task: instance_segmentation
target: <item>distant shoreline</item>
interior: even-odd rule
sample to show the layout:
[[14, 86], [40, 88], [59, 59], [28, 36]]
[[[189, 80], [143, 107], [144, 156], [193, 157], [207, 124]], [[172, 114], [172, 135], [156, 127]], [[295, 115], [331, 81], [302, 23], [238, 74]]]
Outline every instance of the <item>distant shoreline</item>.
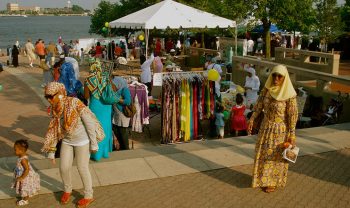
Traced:
[[87, 16], [87, 17], [91, 15], [89, 14], [42, 14], [36, 15], [30, 14], [20, 15], [18, 14], [14, 15], [4, 14], [0, 14], [0, 17], [38, 17], [55, 16]]

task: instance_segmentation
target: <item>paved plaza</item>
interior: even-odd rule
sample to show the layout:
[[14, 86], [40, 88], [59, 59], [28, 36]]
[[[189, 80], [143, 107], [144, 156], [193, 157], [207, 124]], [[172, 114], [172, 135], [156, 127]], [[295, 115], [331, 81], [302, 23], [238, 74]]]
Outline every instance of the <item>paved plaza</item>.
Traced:
[[[267, 194], [258, 189], [250, 189], [254, 151], [255, 137], [228, 138], [221, 140], [209, 140], [184, 144], [159, 146], [151, 144], [128, 151], [111, 153], [111, 158], [103, 160], [99, 163], [91, 162], [90, 167], [92, 171], [94, 187], [94, 195], [96, 200], [91, 207], [129, 207], [133, 208], [144, 207], [150, 208], [163, 207], [218, 207], [346, 207], [350, 207], [350, 123], [309, 129], [297, 130], [297, 144], [302, 150], [296, 164], [290, 164], [287, 186], [273, 193]], [[46, 104], [42, 94], [40, 69], [21, 66], [16, 69], [7, 67], [0, 75], [0, 82], [3, 86], [0, 96], [1, 103], [0, 116], [0, 208], [15, 207], [16, 198], [14, 192], [9, 188], [12, 178], [12, 171], [15, 159], [13, 152], [13, 142], [18, 139], [28, 139], [30, 143], [30, 150], [31, 162], [41, 175], [41, 194], [32, 198], [28, 207], [38, 208], [45, 207], [61, 207], [59, 201], [62, 186], [57, 167], [49, 164], [39, 152], [49, 119], [46, 114]], [[64, 207], [75, 207], [74, 203], [82, 196], [82, 182], [77, 178], [74, 185], [76, 189], [73, 194], [72, 202]]]
[[[343, 150], [300, 157], [295, 165], [291, 165], [286, 188], [277, 190], [276, 192], [267, 194], [258, 189], [250, 189], [252, 165], [244, 165], [203, 172], [128, 183], [110, 186], [98, 187], [94, 189], [96, 201], [91, 207], [112, 208], [118, 207], [129, 208], [155, 208], [172, 207], [176, 208], [183, 207], [193, 208], [198, 207], [204, 208], [218, 207], [216, 208], [233, 207], [307, 207], [312, 208], [316, 207], [321, 208], [336, 207], [343, 208], [350, 207], [350, 165], [349, 161], [350, 157], [350, 149]], [[47, 194], [36, 196], [30, 200], [30, 205], [26, 207], [38, 208], [60, 207], [58, 202], [61, 192], [53, 194]], [[16, 199], [0, 200], [0, 207], [14, 207]], [[81, 197], [82, 191], [78, 190], [74, 192], [73, 202], [77, 202], [77, 198]], [[65, 207], [76, 207], [71, 203]], [[118, 177], [118, 174], [112, 177]]]

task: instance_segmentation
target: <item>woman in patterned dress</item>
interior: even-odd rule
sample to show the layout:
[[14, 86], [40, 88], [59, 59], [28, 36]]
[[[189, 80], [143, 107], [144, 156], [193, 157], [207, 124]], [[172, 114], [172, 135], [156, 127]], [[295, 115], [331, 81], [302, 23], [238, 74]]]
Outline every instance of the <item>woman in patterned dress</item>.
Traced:
[[261, 187], [265, 192], [269, 193], [275, 191], [276, 187], [283, 187], [286, 185], [288, 168], [288, 162], [282, 158], [282, 153], [284, 149], [284, 142], [290, 142], [294, 148], [295, 144], [295, 128], [298, 114], [296, 100], [296, 94], [289, 76], [287, 69], [284, 65], [279, 65], [274, 67], [267, 80], [264, 88], [254, 108], [254, 112], [248, 123], [248, 134], [251, 133], [254, 121], [258, 117], [261, 112], [265, 114], [259, 129], [258, 138], [255, 149], [256, 153], [253, 172], [253, 179], [252, 184], [253, 188], [257, 187]]

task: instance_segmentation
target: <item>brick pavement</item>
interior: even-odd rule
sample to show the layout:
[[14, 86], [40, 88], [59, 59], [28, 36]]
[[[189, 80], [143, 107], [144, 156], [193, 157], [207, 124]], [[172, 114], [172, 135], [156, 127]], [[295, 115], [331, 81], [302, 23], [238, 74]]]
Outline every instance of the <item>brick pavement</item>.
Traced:
[[[318, 207], [337, 207], [341, 208], [350, 207], [350, 149], [344, 149], [342, 150], [300, 157], [296, 164], [291, 165], [286, 188], [277, 190], [275, 193], [266, 194], [259, 189], [250, 189], [252, 165], [246, 165], [210, 171], [149, 180], [102, 187], [94, 188], [96, 201], [91, 207], [112, 208], [116, 207], [135, 208], [181, 207], [185, 208], [189, 207], [193, 208], [200, 207], [210, 208], [237, 207]], [[27, 208], [36, 208], [59, 207], [58, 199], [62, 193], [55, 193], [36, 196], [30, 200], [30, 204]], [[6, 200], [0, 200], [0, 206], [5, 208], [14, 207], [15, 199], [10, 199]], [[81, 197], [81, 190], [74, 191], [73, 202], [76, 202], [77, 198]], [[71, 203], [64, 207], [74, 207], [75, 204]]]

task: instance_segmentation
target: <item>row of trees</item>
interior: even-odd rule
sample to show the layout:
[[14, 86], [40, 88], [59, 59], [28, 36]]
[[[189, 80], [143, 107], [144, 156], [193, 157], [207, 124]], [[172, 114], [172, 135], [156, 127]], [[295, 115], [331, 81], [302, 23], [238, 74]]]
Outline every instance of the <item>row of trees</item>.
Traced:
[[[270, 34], [269, 29], [272, 24], [276, 24], [279, 28], [292, 32], [299, 31], [307, 34], [312, 31], [317, 32], [321, 38], [323, 38], [328, 42], [333, 40], [345, 32], [350, 32], [350, 0], [346, 0], [345, 5], [339, 7], [336, 0], [257, 0], [176, 0], [179, 2], [223, 17], [234, 20], [239, 24], [243, 20], [249, 16], [254, 17], [262, 22], [264, 30], [266, 57], [270, 58]], [[101, 27], [105, 22], [109, 22], [159, 2], [161, 0], [146, 0], [142, 1], [136, 0], [122, 0], [118, 3], [111, 3], [108, 1], [101, 1], [99, 5], [95, 10], [91, 18], [90, 33], [102, 34]]]

